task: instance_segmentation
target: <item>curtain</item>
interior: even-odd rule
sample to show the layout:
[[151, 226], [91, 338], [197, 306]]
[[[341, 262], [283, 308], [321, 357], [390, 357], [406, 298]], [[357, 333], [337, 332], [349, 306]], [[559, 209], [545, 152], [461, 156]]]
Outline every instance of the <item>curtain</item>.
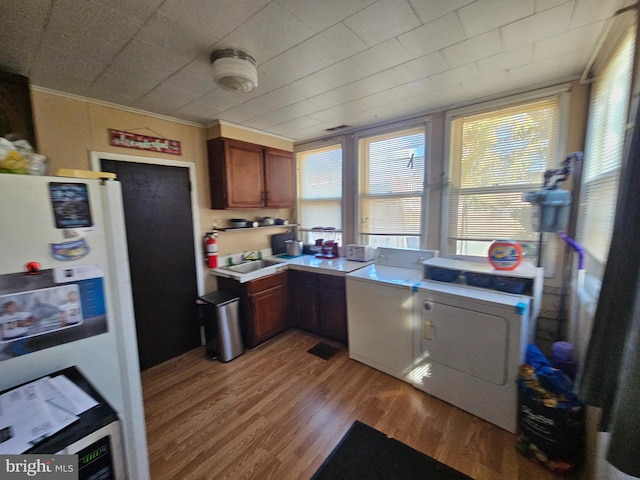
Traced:
[[622, 472], [640, 478], [640, 415], [637, 408], [640, 404], [640, 111], [638, 108], [626, 162], [622, 169], [616, 213], [611, 243], [580, 386], [580, 395], [586, 403], [602, 409], [601, 431], [611, 431], [611, 439], [606, 459]]

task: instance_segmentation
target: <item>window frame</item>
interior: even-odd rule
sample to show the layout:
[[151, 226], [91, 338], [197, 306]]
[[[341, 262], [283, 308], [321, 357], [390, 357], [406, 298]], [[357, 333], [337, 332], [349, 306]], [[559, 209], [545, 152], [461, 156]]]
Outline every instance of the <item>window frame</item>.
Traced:
[[[449, 213], [451, 185], [451, 155], [453, 147], [452, 136], [452, 124], [454, 120], [460, 117], [486, 113], [541, 100], [554, 96], [558, 96], [557, 137], [554, 156], [555, 160], [554, 166], [558, 166], [565, 157], [569, 114], [570, 83], [564, 83], [555, 86], [537, 89], [533, 91], [504, 97], [451, 110], [445, 112], [443, 170], [446, 187], [443, 191], [442, 200], [440, 233], [440, 256], [455, 255], [455, 251], [449, 251], [449, 229], [450, 217]], [[549, 258], [543, 253], [544, 257], [545, 276], [552, 276], [554, 272], [554, 266], [556, 262], [554, 249], [550, 249], [555, 258]], [[514, 186], [504, 187], [498, 186], [497, 191], [514, 190]], [[534, 189], [541, 188], [544, 180], [541, 174], [539, 185], [534, 185]], [[547, 243], [543, 241], [543, 245]]]
[[[336, 229], [337, 239], [342, 246], [342, 241], [345, 237], [346, 229], [345, 219], [347, 218], [345, 208], [345, 199], [348, 194], [346, 187], [345, 176], [346, 165], [345, 148], [345, 138], [341, 136], [337, 137], [333, 137], [314, 142], [299, 145], [295, 148], [294, 153], [296, 173], [296, 196], [295, 221], [298, 225], [297, 229], [300, 234], [300, 238], [307, 243], [311, 242], [312, 227], [304, 227], [301, 222], [300, 214], [301, 214], [300, 202], [301, 198], [300, 191], [300, 165], [298, 155], [308, 153], [317, 150], [328, 149], [335, 146], [340, 148], [342, 153], [342, 168], [341, 172], [342, 176], [342, 184], [340, 204], [341, 227]], [[326, 197], [326, 200], [333, 200], [335, 197]]]
[[[418, 237], [418, 248], [426, 248], [429, 227], [428, 220], [428, 206], [429, 188], [428, 181], [431, 164], [430, 158], [431, 126], [430, 117], [423, 117], [410, 121], [400, 122], [360, 131], [352, 137], [356, 155], [354, 160], [355, 168], [354, 188], [352, 192], [355, 200], [353, 220], [352, 224], [353, 236], [357, 243], [371, 244], [367, 239], [372, 236], [379, 237], [389, 236], [394, 237], [400, 236], [411, 237]], [[398, 232], [376, 234], [368, 233], [362, 233], [361, 228], [361, 190], [363, 171], [362, 167], [364, 154], [369, 154], [360, 150], [362, 141], [372, 137], [385, 136], [393, 137], [397, 133], [414, 130], [422, 129], [424, 137], [424, 169], [422, 181], [422, 189], [419, 196], [421, 212], [418, 234], [398, 234]], [[388, 195], [389, 198], [407, 198], [416, 196], [402, 193], [398, 194]]]
[[[613, 45], [607, 58], [602, 61], [598, 74], [591, 82], [594, 83], [605, 74], [622, 50], [624, 41], [630, 41], [631, 57], [626, 114], [624, 121], [624, 127], [619, 153], [620, 161], [616, 168], [601, 171], [597, 176], [587, 179], [588, 170], [591, 153], [590, 149], [594, 126], [593, 114], [596, 107], [595, 102], [596, 90], [592, 87], [589, 97], [588, 121], [586, 126], [585, 141], [585, 164], [583, 168], [583, 177], [580, 187], [580, 207], [578, 211], [577, 238], [584, 243], [584, 230], [586, 226], [586, 208], [587, 194], [589, 187], [593, 185], [596, 189], [615, 183], [614, 207], [612, 212], [610, 227], [612, 231], [615, 218], [619, 191], [620, 177], [624, 169], [625, 159], [628, 154], [631, 128], [633, 120], [630, 115], [634, 102], [634, 83], [636, 74], [637, 40], [637, 24], [635, 23], [626, 27], [618, 39]], [[588, 245], [584, 244], [585, 256], [585, 277], [584, 287], [587, 294], [594, 299], [598, 298], [607, 260], [603, 261], [590, 251]], [[607, 249], [607, 256], [611, 240], [611, 232], [610, 232]]]

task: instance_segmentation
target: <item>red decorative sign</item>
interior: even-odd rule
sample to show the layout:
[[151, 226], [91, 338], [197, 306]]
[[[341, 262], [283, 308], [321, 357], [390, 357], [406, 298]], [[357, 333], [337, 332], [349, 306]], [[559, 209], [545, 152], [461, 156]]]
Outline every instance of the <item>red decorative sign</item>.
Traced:
[[178, 155], [181, 155], [181, 142], [176, 140], [171, 140], [143, 135], [117, 130], [109, 129], [109, 137], [110, 145], [121, 147], [138, 149]]

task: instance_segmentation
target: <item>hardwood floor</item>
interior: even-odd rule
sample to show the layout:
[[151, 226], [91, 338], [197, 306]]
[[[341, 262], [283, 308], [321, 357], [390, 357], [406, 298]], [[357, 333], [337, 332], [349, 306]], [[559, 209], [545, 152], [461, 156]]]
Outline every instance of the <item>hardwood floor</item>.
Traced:
[[482, 420], [422, 392], [399, 380], [350, 359], [345, 348], [327, 362], [306, 352], [321, 338], [293, 329], [227, 363], [208, 360], [199, 348], [147, 370], [142, 374], [151, 476], [152, 480], [185, 479], [309, 479], [355, 420], [359, 420], [478, 480], [554, 480], [559, 478], [538, 464], [517, 454], [514, 447], [515, 436]]

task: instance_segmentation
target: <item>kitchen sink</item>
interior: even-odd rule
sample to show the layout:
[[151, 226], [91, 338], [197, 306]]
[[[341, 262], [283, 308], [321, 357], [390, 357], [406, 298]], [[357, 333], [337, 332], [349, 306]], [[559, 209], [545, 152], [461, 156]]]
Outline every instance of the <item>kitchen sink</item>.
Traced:
[[228, 266], [224, 266], [220, 268], [231, 271], [242, 274], [253, 272], [261, 269], [275, 265], [283, 265], [282, 262], [268, 260], [262, 259], [264, 260], [257, 260], [243, 263], [236, 265]]

